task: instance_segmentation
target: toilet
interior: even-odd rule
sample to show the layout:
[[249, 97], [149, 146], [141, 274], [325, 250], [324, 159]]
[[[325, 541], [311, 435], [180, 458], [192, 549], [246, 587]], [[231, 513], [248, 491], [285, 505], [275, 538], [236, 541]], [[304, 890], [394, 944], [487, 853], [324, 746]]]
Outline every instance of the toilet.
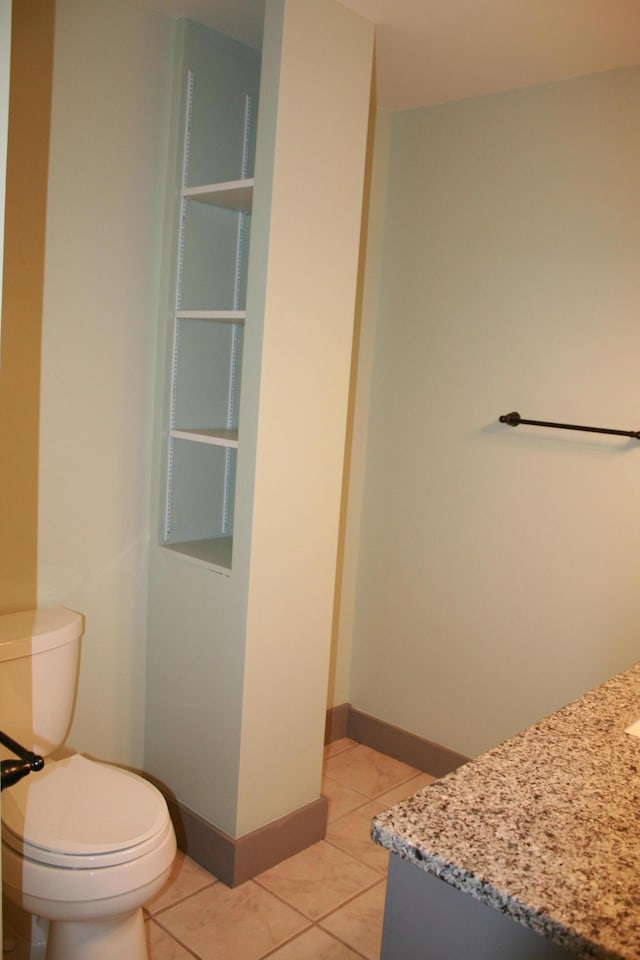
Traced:
[[[129, 771], [76, 754], [59, 760], [46, 759], [44, 769], [29, 775], [2, 793], [2, 888], [11, 905], [48, 921], [45, 960], [148, 960], [142, 906], [161, 889], [168, 877], [176, 852], [175, 836], [164, 797], [152, 784]], [[64, 743], [73, 715], [83, 617], [61, 605], [0, 616], [0, 729], [22, 745], [46, 758]], [[12, 756], [0, 748], [2, 758]], [[32, 956], [43, 956], [33, 948]]]

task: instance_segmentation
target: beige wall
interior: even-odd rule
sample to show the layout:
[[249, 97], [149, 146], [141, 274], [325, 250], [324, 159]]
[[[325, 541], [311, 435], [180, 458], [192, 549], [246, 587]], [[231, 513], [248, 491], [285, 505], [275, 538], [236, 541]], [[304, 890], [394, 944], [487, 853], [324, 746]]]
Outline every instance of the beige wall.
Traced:
[[344, 470], [342, 509], [341, 538], [338, 562], [330, 678], [327, 701], [328, 708], [350, 702], [350, 677], [362, 516], [362, 498], [366, 459], [369, 405], [377, 318], [379, 307], [379, 281], [381, 265], [388, 172], [388, 160], [391, 114], [386, 111], [373, 112], [370, 133], [370, 166], [367, 184], [368, 206], [361, 247], [361, 296], [357, 313], [357, 334], [352, 362], [351, 401]]
[[526, 417], [638, 430], [637, 357], [640, 353], [638, 262], [640, 255], [640, 132], [637, 121], [640, 67], [392, 116], [389, 188], [370, 418], [350, 699], [356, 707], [464, 753], [477, 754], [639, 658], [640, 652], [640, 514], [637, 497], [640, 446], [636, 441], [497, 424], [499, 415], [516, 408]]
[[0, 613], [33, 608], [36, 601], [37, 510], [39, 393], [44, 249], [53, 39], [54, 4], [48, 0], [36, 0], [29, 4], [14, 4], [11, 32], [11, 68], [6, 176], [5, 235], [2, 298], [2, 345], [0, 381]]
[[373, 26], [336, 3], [287, 1], [284, 12], [261, 364], [258, 403], [258, 423], [247, 618], [237, 825], [238, 836], [319, 797], [347, 408], [356, 293], [373, 49]]
[[161, 235], [171, 67], [173, 23], [132, 0], [61, 0], [57, 3], [43, 333], [40, 466], [39, 597], [42, 603], [63, 602], [86, 615], [78, 703], [69, 745], [102, 757], [139, 765], [142, 757], [150, 444]]

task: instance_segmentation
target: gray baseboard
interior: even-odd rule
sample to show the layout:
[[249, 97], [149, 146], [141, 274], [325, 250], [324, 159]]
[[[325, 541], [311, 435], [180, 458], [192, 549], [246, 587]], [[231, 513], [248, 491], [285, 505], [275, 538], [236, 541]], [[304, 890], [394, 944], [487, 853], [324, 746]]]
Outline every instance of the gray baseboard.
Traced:
[[436, 777], [441, 777], [468, 762], [470, 758], [417, 735], [353, 708], [350, 704], [342, 704], [327, 712], [327, 743], [345, 736]]
[[347, 737], [349, 714], [351, 707], [349, 703], [344, 703], [328, 709], [326, 713], [325, 732], [325, 744]]
[[283, 817], [239, 838], [230, 837], [190, 809], [174, 799], [167, 799], [175, 830], [179, 849], [229, 887], [237, 886], [324, 838], [326, 834], [328, 801], [321, 796], [318, 800], [304, 806]]
[[[323, 797], [281, 818], [239, 838], [230, 837], [173, 797], [166, 796], [176, 832], [179, 849], [228, 886], [235, 887], [326, 837], [328, 801]], [[341, 704], [326, 711], [325, 743], [347, 737], [437, 777], [443, 776], [467, 762], [470, 758], [353, 708], [350, 704]]]

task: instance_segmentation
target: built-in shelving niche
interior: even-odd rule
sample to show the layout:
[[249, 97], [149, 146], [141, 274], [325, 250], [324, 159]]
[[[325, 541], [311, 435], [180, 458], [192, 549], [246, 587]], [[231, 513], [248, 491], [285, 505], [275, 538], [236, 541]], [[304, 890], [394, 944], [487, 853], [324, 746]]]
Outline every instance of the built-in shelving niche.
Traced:
[[[176, 305], [174, 318], [163, 533], [162, 546], [195, 562], [228, 574], [231, 568], [238, 436], [238, 412], [240, 400], [250, 228], [254, 182], [252, 177], [255, 146], [255, 119], [259, 70], [255, 61], [237, 61], [221, 47], [208, 51], [209, 36], [191, 26], [194, 53], [186, 57], [199, 62], [198, 68], [184, 67], [184, 135], [176, 277]], [[236, 174], [238, 179], [194, 183], [194, 177], [221, 174]]]

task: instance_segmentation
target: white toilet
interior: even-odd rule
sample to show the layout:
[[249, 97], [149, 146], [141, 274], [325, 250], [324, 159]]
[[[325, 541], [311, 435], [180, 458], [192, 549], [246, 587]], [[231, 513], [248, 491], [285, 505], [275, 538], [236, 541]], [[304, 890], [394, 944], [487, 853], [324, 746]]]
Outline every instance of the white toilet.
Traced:
[[[28, 913], [49, 920], [46, 960], [147, 960], [142, 907], [166, 882], [176, 851], [176, 840], [164, 797], [151, 783], [125, 770], [77, 755], [57, 761], [47, 760], [43, 771], [32, 773], [2, 793], [2, 876], [4, 893], [12, 903]], [[37, 754], [47, 757], [64, 743], [73, 715], [83, 617], [60, 605], [39, 610], [0, 616], [0, 730]]]

